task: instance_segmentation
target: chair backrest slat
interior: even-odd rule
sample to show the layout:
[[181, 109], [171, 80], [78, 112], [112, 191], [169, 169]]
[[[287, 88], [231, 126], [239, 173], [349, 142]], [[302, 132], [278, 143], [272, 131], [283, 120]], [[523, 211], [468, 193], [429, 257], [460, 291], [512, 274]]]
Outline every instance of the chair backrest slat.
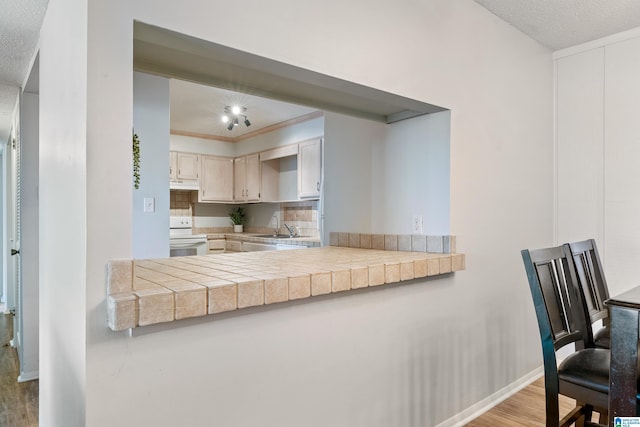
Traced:
[[[573, 259], [568, 248], [560, 247], [522, 251], [523, 260], [527, 270], [531, 292], [536, 306], [541, 306], [545, 310], [536, 309], [540, 331], [542, 337], [548, 336], [552, 344], [547, 351], [554, 351], [570, 343], [575, 343], [579, 347], [590, 346], [592, 339], [586, 328], [586, 312], [584, 308], [585, 302], [577, 287], [577, 280], [574, 272]], [[543, 352], [545, 346], [543, 337]]]
[[608, 288], [596, 244], [593, 239], [568, 244], [575, 264], [577, 278], [584, 294], [591, 323], [608, 317], [608, 311], [603, 302], [609, 298]]

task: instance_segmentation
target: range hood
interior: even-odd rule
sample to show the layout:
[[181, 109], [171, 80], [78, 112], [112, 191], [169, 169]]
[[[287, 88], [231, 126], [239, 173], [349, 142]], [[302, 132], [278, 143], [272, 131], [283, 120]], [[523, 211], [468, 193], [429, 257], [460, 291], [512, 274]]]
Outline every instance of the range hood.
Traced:
[[170, 190], [189, 190], [198, 191], [199, 189], [199, 184], [197, 181], [193, 180], [171, 180], [170, 183]]

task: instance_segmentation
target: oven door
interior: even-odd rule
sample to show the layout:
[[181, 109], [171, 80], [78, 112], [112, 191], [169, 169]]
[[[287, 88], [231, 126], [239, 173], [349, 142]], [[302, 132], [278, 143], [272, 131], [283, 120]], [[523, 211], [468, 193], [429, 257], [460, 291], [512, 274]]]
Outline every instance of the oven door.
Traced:
[[180, 256], [184, 256], [205, 255], [207, 252], [207, 242], [206, 237], [196, 237], [190, 236], [188, 237], [170, 237], [170, 257]]
[[170, 250], [170, 257], [189, 256], [193, 256], [197, 255], [197, 248], [195, 247], [191, 247], [177, 248], [171, 247]]

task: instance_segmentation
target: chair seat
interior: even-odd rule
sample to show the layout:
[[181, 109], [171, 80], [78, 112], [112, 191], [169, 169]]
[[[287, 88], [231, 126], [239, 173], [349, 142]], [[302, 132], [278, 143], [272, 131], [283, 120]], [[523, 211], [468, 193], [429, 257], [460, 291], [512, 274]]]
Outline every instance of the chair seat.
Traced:
[[604, 326], [594, 333], [594, 343], [597, 347], [604, 348], [610, 348], [610, 329], [608, 326]]
[[609, 381], [610, 351], [599, 348], [590, 348], [577, 351], [568, 356], [558, 367], [558, 374], [559, 380], [584, 388], [597, 391], [608, 395]]
[[[558, 367], [558, 377], [560, 381], [573, 385], [572, 389], [580, 388], [591, 390], [607, 395], [609, 391], [610, 350], [596, 347], [577, 351], [568, 356]], [[638, 393], [636, 399], [640, 404], [640, 393]], [[569, 397], [580, 399], [580, 396], [572, 396], [570, 392]], [[638, 384], [638, 389], [640, 389], [640, 380]], [[606, 404], [602, 407], [606, 408]]]

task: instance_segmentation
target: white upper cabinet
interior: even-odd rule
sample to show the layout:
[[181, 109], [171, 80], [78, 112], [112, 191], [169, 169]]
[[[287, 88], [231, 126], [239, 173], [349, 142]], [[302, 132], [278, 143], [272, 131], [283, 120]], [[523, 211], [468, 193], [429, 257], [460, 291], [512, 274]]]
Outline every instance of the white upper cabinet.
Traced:
[[178, 170], [177, 163], [177, 152], [171, 150], [170, 155], [170, 163], [169, 167], [170, 171], [170, 180], [176, 180], [177, 178], [177, 168]]
[[239, 202], [255, 202], [260, 201], [260, 163], [259, 154], [253, 154], [234, 159], [234, 201]]
[[321, 185], [322, 157], [322, 139], [320, 138], [299, 143], [298, 148], [298, 196], [300, 199], [319, 198]]
[[234, 160], [230, 158], [202, 155], [201, 160], [202, 164], [199, 197], [199, 202], [231, 202], [235, 199], [233, 198], [234, 168]]
[[322, 138], [315, 138], [300, 143], [287, 145], [235, 158], [205, 154], [197, 154], [174, 151], [170, 152], [170, 177], [173, 182], [195, 181], [199, 183], [198, 201], [212, 203], [240, 203], [277, 202], [316, 199], [320, 197], [322, 170]]
[[199, 172], [199, 160], [200, 156], [199, 154], [178, 152], [170, 152], [170, 179], [176, 180], [198, 180]]

